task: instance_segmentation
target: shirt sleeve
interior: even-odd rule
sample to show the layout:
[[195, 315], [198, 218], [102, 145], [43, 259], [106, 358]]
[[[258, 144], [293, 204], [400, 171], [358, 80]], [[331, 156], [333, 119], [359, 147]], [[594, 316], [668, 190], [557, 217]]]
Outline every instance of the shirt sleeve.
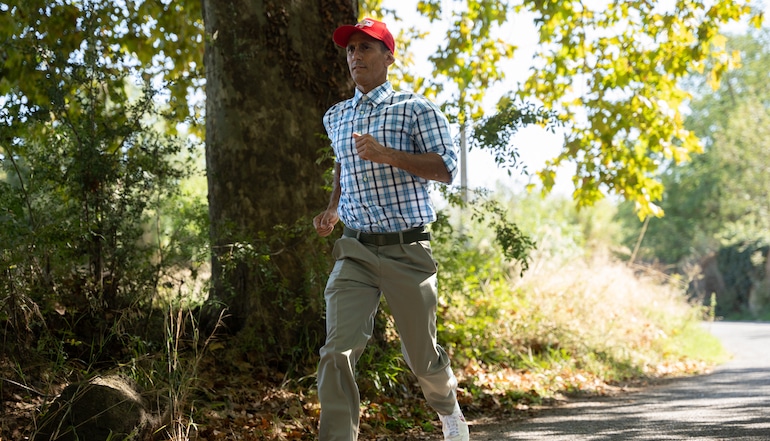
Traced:
[[436, 105], [426, 99], [425, 104], [416, 114], [414, 132], [414, 141], [419, 151], [426, 153], [436, 153], [441, 157], [453, 181], [458, 171], [458, 162], [457, 155], [452, 137], [449, 123], [446, 117]]

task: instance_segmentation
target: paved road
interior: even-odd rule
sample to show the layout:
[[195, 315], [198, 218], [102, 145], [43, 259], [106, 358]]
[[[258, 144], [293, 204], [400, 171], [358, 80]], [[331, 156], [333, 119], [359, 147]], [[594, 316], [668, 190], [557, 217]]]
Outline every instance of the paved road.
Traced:
[[741, 323], [720, 322], [706, 324], [710, 331], [720, 339], [733, 358], [707, 375], [677, 380], [618, 397], [593, 399], [571, 403], [555, 409], [544, 411], [534, 418], [518, 422], [494, 425], [474, 424], [471, 431], [473, 441], [542, 440], [620, 440], [624, 441], [639, 440], [770, 440], [770, 323]]

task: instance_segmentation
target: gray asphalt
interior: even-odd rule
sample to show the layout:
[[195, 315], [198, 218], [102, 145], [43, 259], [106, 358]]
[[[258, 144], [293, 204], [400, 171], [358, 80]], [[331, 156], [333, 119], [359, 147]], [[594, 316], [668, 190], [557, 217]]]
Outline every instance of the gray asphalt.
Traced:
[[770, 323], [715, 322], [703, 324], [718, 338], [733, 356], [730, 361], [719, 366], [710, 374], [671, 381], [620, 396], [575, 401], [556, 408], [542, 411], [534, 418], [513, 422], [488, 424], [474, 422], [471, 431], [473, 441], [542, 440], [680, 440], [688, 439], [709, 440], [770, 440]]

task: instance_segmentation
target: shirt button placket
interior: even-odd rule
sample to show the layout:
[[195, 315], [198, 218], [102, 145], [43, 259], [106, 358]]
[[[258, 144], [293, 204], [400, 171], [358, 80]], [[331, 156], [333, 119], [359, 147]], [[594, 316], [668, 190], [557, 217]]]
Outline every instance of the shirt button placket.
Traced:
[[[358, 106], [359, 112], [360, 117], [358, 121], [358, 133], [364, 133], [364, 127], [366, 127], [366, 115], [371, 103], [368, 96], [363, 96], [360, 101]], [[367, 183], [369, 180], [367, 176], [364, 176], [362, 180]]]
[[[356, 122], [357, 132], [362, 134], [367, 133], [368, 121], [368, 115], [373, 107], [369, 97], [363, 96], [357, 105], [358, 117]], [[373, 199], [372, 201], [373, 196], [371, 193], [372, 189], [370, 185], [368, 171], [362, 175], [361, 181], [364, 182], [362, 186], [365, 190], [364, 194], [362, 194], [362, 198], [372, 204], [374, 204]]]

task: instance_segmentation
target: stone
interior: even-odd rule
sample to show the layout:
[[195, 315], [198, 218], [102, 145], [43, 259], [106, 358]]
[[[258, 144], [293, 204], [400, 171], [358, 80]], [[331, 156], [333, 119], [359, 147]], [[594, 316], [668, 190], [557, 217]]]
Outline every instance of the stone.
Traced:
[[38, 429], [32, 437], [30, 441], [100, 441], [139, 440], [146, 430], [151, 427], [151, 418], [144, 401], [130, 380], [119, 376], [110, 376], [106, 377], [96, 377], [88, 382], [68, 385], [54, 401], [42, 418]]

